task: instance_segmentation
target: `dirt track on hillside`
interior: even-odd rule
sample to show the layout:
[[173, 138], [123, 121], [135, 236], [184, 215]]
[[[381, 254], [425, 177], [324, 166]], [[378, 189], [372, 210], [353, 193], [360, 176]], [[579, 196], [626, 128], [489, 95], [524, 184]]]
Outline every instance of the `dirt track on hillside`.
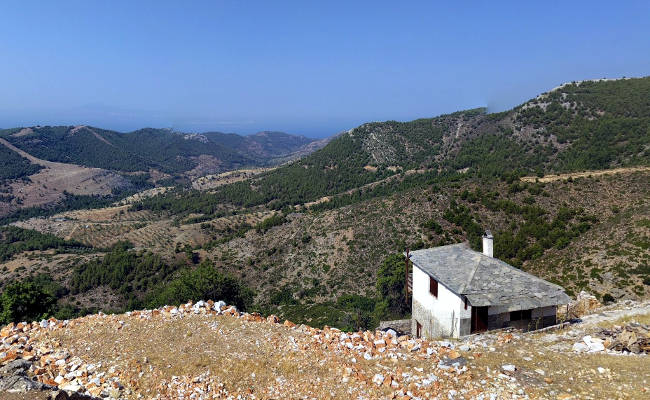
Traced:
[[597, 170], [580, 172], [561, 174], [552, 174], [541, 177], [529, 176], [520, 178], [521, 181], [528, 182], [534, 182], [538, 181], [543, 183], [571, 178], [572, 179], [583, 177], [595, 177], [612, 174], [626, 174], [638, 172], [646, 172], [650, 171], [650, 166], [643, 166], [639, 167], [635, 167], [619, 168], [603, 170]]

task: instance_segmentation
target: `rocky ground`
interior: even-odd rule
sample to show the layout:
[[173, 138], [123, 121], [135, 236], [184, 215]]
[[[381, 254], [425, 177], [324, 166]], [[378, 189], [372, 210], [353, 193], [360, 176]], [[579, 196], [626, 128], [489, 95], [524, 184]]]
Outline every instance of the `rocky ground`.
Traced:
[[277, 399], [284, 398], [307, 399], [447, 399], [606, 398], [648, 398], [650, 385], [650, 357], [622, 351], [573, 351], [573, 345], [585, 335], [618, 324], [645, 324], [650, 315], [650, 303], [629, 303], [607, 309], [561, 330], [537, 333], [499, 332], [473, 336], [460, 341], [430, 341], [397, 335], [394, 331], [345, 333], [333, 328], [317, 329], [255, 314], [240, 313], [233, 307], [210, 301], [116, 315], [97, 314], [69, 321], [48, 320], [8, 325], [1, 330], [0, 388], [18, 399], [35, 399], [60, 396], [137, 399]]

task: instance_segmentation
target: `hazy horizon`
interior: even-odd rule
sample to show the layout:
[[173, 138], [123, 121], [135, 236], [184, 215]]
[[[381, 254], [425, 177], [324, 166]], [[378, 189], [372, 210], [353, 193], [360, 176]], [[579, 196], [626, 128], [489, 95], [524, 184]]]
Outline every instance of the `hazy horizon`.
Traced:
[[164, 1], [94, 3], [68, 1], [53, 3], [3, 5], [0, 48], [6, 62], [0, 65], [0, 127], [85, 124], [125, 132], [145, 127], [169, 128], [190, 132], [216, 131], [248, 135], [260, 131], [279, 131], [311, 137], [326, 137], [370, 121], [410, 120], [478, 107], [500, 112], [561, 84], [575, 80], [648, 76], [650, 72], [650, 3], [630, 2], [624, 7], [612, 7], [608, 2], [572, 2], [568, 4], [522, 4], [517, 2], [466, 6], [420, 2], [398, 5], [386, 2], [333, 2], [321, 5], [294, 3], [271, 4], [262, 2], [194, 2], [190, 6]]

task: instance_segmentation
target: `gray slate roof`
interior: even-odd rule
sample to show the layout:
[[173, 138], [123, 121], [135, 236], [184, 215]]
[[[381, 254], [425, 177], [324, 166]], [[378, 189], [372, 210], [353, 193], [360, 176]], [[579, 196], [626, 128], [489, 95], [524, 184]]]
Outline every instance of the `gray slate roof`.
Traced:
[[450, 245], [410, 252], [410, 260], [419, 268], [458, 295], [465, 295], [472, 306], [503, 306], [502, 312], [521, 310], [564, 304], [568, 304], [570, 299], [565, 293], [563, 288], [527, 273], [508, 264], [498, 259], [490, 257], [470, 249], [466, 243]]

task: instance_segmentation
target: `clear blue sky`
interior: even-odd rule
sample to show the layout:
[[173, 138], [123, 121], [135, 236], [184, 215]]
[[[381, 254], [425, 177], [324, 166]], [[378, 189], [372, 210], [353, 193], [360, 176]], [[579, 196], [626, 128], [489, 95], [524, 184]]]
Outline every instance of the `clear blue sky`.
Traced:
[[361, 1], [294, 2], [272, 1], [83, 1], [3, 2], [0, 6], [0, 127], [54, 124], [87, 124], [125, 131], [148, 126], [194, 131], [215, 130], [246, 133], [269, 129], [322, 137], [374, 120], [407, 120], [481, 106], [494, 110], [506, 109], [566, 81], [594, 78], [650, 75], [650, 1], [493, 2], [481, 1], [434, 2]]

